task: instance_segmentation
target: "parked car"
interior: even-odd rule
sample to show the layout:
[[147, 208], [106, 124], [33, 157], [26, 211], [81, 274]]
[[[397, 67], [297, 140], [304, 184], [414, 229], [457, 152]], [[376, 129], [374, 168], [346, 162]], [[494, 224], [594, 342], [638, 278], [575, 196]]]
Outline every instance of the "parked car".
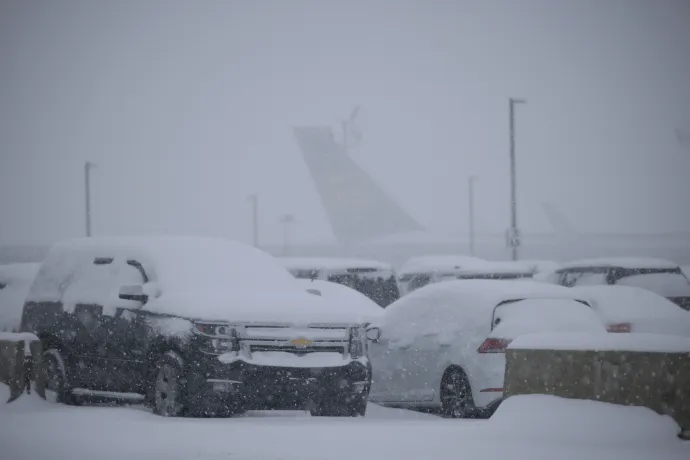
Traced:
[[574, 288], [582, 298], [586, 298], [591, 306], [599, 314], [609, 332], [630, 333], [646, 333], [668, 335], [690, 336], [690, 312], [681, 309], [678, 305], [664, 297], [649, 290], [630, 286], [618, 285], [593, 285], [591, 286], [579, 286]]
[[607, 259], [601, 259], [579, 260], [563, 264], [556, 270], [548, 274], [542, 274], [536, 278], [539, 280], [568, 287], [588, 285], [621, 285], [638, 287], [650, 290], [667, 298], [686, 310], [690, 310], [690, 282], [679, 266], [673, 262], [661, 259], [643, 258], [621, 258]]
[[384, 309], [369, 298], [356, 290], [344, 285], [334, 282], [319, 280], [310, 280], [300, 279], [296, 281], [305, 288], [307, 292], [324, 297], [328, 301], [328, 305], [333, 307], [347, 310], [358, 317], [359, 322], [367, 324], [383, 315]]
[[395, 271], [391, 265], [381, 262], [370, 260], [350, 258], [338, 258], [316, 257], [307, 258], [293, 257], [278, 258], [283, 264], [296, 278], [329, 281], [347, 286], [360, 292], [384, 308], [399, 298], [400, 293], [398, 288]]
[[381, 320], [373, 324], [379, 329], [380, 338], [370, 345], [370, 356], [374, 373], [370, 399], [385, 406], [439, 410], [448, 417], [471, 417], [490, 414], [502, 399], [505, 362], [505, 348], [517, 335], [525, 333], [558, 331], [607, 332], [596, 314], [586, 302], [576, 303], [577, 292], [563, 287], [527, 281], [463, 280], [429, 285], [405, 296], [387, 308]]
[[44, 347], [44, 367], [49, 393], [62, 403], [77, 403], [80, 395], [110, 396], [114, 393], [141, 395], [157, 414], [168, 416], [202, 414], [229, 415], [253, 409], [309, 409], [314, 416], [357, 416], [365, 413], [370, 384], [371, 369], [367, 356], [366, 332], [349, 311], [327, 306], [326, 299], [307, 293], [273, 257], [257, 249], [232, 241], [202, 238], [168, 237], [160, 238], [92, 238], [67, 241], [53, 247], [38, 272], [24, 306], [21, 331], [36, 333]]
[[22, 310], [26, 296], [40, 264], [36, 263], [18, 263], [14, 264], [0, 265], [0, 332], [14, 332], [19, 330], [21, 319]]
[[411, 258], [405, 262], [398, 272], [398, 284], [400, 287], [401, 295], [406, 295], [429, 284], [454, 279], [456, 271], [484, 265], [486, 261], [475, 257], [460, 255], [428, 255]]

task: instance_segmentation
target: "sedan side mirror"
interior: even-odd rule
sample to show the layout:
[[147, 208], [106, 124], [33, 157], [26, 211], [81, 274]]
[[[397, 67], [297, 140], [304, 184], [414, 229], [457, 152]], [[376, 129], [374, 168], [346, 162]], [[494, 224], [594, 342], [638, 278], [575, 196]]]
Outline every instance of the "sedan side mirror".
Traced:
[[366, 335], [367, 339], [373, 341], [371, 342], [377, 343], [379, 340], [381, 336], [381, 329], [377, 327], [371, 327], [366, 330]]
[[142, 304], [147, 302], [149, 297], [144, 291], [143, 286], [137, 285], [127, 285], [121, 287], [119, 291], [119, 298], [123, 300], [128, 300], [135, 301], [143, 303]]

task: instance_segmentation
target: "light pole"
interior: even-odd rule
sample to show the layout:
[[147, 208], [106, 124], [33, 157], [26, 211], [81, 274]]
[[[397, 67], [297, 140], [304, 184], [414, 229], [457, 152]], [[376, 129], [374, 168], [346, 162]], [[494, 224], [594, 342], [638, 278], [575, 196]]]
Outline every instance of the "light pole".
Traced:
[[474, 215], [475, 211], [474, 206], [474, 185], [477, 178], [476, 174], [471, 174], [468, 178], [468, 213], [469, 235], [469, 250], [471, 256], [475, 256], [475, 219]]
[[286, 214], [279, 217], [279, 221], [283, 226], [283, 256], [287, 256], [288, 254], [289, 225], [295, 222], [293, 214]]
[[259, 247], [259, 239], [258, 232], [259, 234], [258, 223], [258, 194], [251, 194], [246, 197], [252, 206], [252, 236], [253, 246], [257, 248]]
[[523, 99], [509, 98], [509, 120], [510, 142], [510, 169], [511, 191], [511, 223], [508, 236], [510, 245], [512, 249], [512, 260], [516, 261], [518, 258], [518, 248], [521, 242], [518, 228], [517, 217], [516, 186], [516, 170], [515, 147], [515, 131], [514, 106], [517, 104], [523, 104], [527, 102]]
[[85, 197], [85, 229], [87, 238], [92, 236], [91, 209], [91, 182], [90, 178], [91, 172], [96, 166], [96, 164], [92, 162], [86, 161], [84, 165], [84, 175]]

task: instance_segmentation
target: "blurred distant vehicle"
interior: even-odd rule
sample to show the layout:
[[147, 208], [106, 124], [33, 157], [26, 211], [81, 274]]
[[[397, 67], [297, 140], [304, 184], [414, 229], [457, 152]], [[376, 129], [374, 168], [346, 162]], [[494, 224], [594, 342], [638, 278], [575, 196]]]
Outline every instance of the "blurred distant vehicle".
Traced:
[[352, 258], [337, 258], [315, 257], [308, 258], [292, 257], [277, 258], [296, 278], [329, 281], [347, 286], [363, 294], [384, 308], [399, 298], [400, 295], [395, 272], [392, 266], [382, 262]]
[[359, 315], [361, 323], [367, 324], [380, 317], [384, 312], [383, 308], [365, 295], [347, 286], [337, 283], [328, 281], [299, 279], [298, 281], [310, 293], [324, 297], [328, 301], [327, 305], [331, 305]]
[[32, 283], [41, 263], [18, 263], [16, 264], [0, 265], [0, 332], [10, 332], [19, 330], [21, 319], [23, 305]]
[[609, 332], [665, 334], [683, 336], [690, 336], [690, 313], [682, 309], [675, 303], [664, 297], [649, 290], [636, 287], [620, 285], [593, 285], [591, 286], [580, 286], [573, 288], [581, 297], [585, 298], [602, 319]]
[[370, 344], [370, 356], [373, 372], [373, 379], [370, 400], [387, 406], [423, 409], [439, 409], [447, 416], [460, 418], [488, 414], [497, 406], [503, 395], [506, 346], [520, 334], [555, 331], [607, 332], [601, 321], [586, 301], [575, 301], [580, 293], [563, 287], [529, 281], [508, 282], [485, 280], [465, 280], [444, 282], [427, 286], [401, 298], [386, 309], [383, 316], [370, 329], [378, 329], [379, 338]]
[[454, 280], [456, 271], [483, 265], [486, 261], [475, 257], [459, 255], [428, 255], [424, 256], [414, 257], [408, 260], [398, 271], [398, 283], [402, 295], [408, 294], [426, 285], [446, 280]]
[[408, 284], [408, 293], [425, 285], [430, 284], [447, 281], [460, 280], [473, 280], [477, 279], [492, 280], [523, 280], [532, 278], [537, 269], [537, 264], [533, 262], [497, 261], [489, 261], [476, 259], [464, 264], [451, 264], [451, 266], [445, 266], [437, 265], [433, 272], [418, 274], [411, 278]]
[[662, 259], [642, 258], [602, 258], [600, 259], [578, 260], [561, 265], [557, 270], [537, 276], [536, 280], [569, 287], [588, 285], [620, 285], [637, 287], [649, 290], [667, 298], [686, 310], [690, 310], [690, 282], [679, 266], [673, 262]]
[[533, 265], [513, 262], [487, 262], [485, 266], [463, 270], [459, 270], [454, 278], [462, 280], [477, 279], [500, 280], [523, 280], [532, 278], [536, 269]]

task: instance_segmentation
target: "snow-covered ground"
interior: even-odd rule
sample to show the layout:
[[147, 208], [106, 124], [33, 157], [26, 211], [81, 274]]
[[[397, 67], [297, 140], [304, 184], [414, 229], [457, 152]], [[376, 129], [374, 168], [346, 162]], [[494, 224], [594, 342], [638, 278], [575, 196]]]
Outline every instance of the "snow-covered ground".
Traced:
[[[52, 404], [33, 396], [24, 395], [12, 404], [0, 404], [0, 459], [33, 460], [39, 459], [160, 460], [309, 460], [374, 459], [378, 460], [479, 459], [509, 458], [513, 460], [557, 459], [562, 460], [613, 460], [690, 459], [690, 442], [682, 442], [675, 437], [677, 427], [673, 421], [642, 408], [623, 407], [588, 401], [571, 401], [548, 396], [526, 396], [509, 399], [489, 421], [450, 420], [431, 415], [370, 405], [366, 417], [353, 419], [315, 418], [301, 412], [257, 412], [230, 419], [204, 419], [160, 418], [140, 406], [122, 407], [71, 407]], [[6, 400], [8, 388], [0, 383], [0, 400]]]

